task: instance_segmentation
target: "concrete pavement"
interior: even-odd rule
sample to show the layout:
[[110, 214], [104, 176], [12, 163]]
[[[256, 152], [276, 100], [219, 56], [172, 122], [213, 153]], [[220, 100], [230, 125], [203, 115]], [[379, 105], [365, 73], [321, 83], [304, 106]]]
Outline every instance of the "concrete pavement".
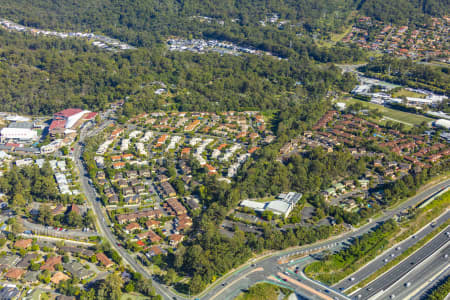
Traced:
[[354, 286], [364, 280], [379, 269], [400, 255], [409, 248], [416, 244], [432, 232], [435, 228], [440, 226], [450, 218], [450, 211], [448, 211], [433, 221], [437, 224], [433, 227], [428, 225], [424, 227], [409, 238], [394, 246], [384, 252], [376, 258], [362, 268], [358, 271], [350, 275], [337, 284], [333, 285], [334, 288], [339, 290], [344, 291]]
[[398, 282], [412, 270], [425, 260], [431, 255], [450, 244], [450, 237], [445, 233], [450, 230], [450, 225], [444, 231], [439, 234], [421, 248], [391, 269], [367, 285], [363, 288], [356, 291], [351, 294], [352, 298], [357, 299], [376, 299], [379, 295]]
[[[271, 256], [255, 263], [251, 268], [263, 268], [264, 271], [254, 273], [235, 282], [233, 281], [239, 276], [232, 275], [223, 280], [220, 280], [198, 298], [205, 299], [210, 299], [219, 293], [226, 286], [227, 294], [232, 294], [241, 290], [244, 282], [247, 287], [266, 279], [271, 274], [275, 274], [284, 269], [279, 269], [278, 261], [281, 256], [289, 255], [293, 253], [297, 253], [300, 249], [304, 251], [310, 251], [319, 247], [322, 249], [328, 249], [337, 244], [348, 241], [369, 231], [380, 222], [385, 221], [391, 218], [396, 214], [409, 207], [417, 204], [426, 199], [441, 189], [450, 185], [450, 180], [445, 181], [430, 188], [393, 209], [385, 211], [383, 216], [361, 227], [336, 238], [331, 239], [316, 244], [278, 252]], [[81, 160], [81, 153], [79, 145], [77, 143], [74, 153], [76, 164], [79, 170], [83, 189], [97, 216], [98, 226], [101, 234], [107, 238], [111, 245], [122, 257], [126, 264], [130, 265], [136, 271], [142, 273], [143, 276], [150, 279], [155, 279], [145, 269], [130, 256], [126, 250], [118, 246], [116, 239], [107, 224], [102, 210], [102, 206], [99, 202], [94, 187], [90, 185], [87, 172]], [[157, 293], [167, 299], [188, 299], [174, 293], [167, 287], [153, 280], [153, 284]], [[237, 272], [249, 268], [248, 263], [244, 266], [239, 268]], [[83, 134], [80, 134], [80, 141], [84, 140]], [[313, 285], [310, 281], [308, 284]], [[91, 137], [93, 132], [90, 132]]]

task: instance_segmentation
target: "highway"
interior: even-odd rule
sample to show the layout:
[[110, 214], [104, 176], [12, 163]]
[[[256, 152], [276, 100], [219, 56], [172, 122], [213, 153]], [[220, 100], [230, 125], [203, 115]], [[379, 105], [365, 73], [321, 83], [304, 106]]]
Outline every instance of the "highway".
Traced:
[[[230, 276], [224, 279], [219, 279], [203, 293], [196, 297], [202, 299], [232, 299], [243, 290], [280, 272], [287, 272], [286, 266], [280, 266], [278, 263], [279, 258], [287, 256], [303, 251], [318, 251], [340, 247], [343, 242], [348, 242], [353, 238], [361, 235], [369, 231], [379, 223], [387, 220], [391, 218], [396, 214], [411, 206], [418, 204], [437, 192], [450, 185], [450, 179], [437, 184], [406, 201], [394, 209], [386, 210], [382, 217], [373, 220], [361, 227], [334, 238], [311, 245], [305, 246], [283, 251], [276, 252], [269, 256], [257, 261], [252, 264], [248, 263], [239, 268]], [[121, 247], [117, 246], [117, 241], [114, 235], [109, 228], [102, 210], [102, 205], [97, 199], [97, 195], [94, 187], [90, 185], [87, 171], [82, 162], [82, 151], [79, 142], [74, 148], [74, 156], [76, 164], [79, 170], [82, 188], [88, 200], [91, 204], [97, 218], [100, 234], [106, 238], [114, 249], [120, 254], [126, 264], [130, 266], [136, 271], [141, 273], [145, 278], [152, 279], [156, 292], [161, 295], [164, 299], [188, 299], [187, 295], [181, 296], [174, 293], [166, 286], [154, 280], [153, 276], [138, 263], [126, 250]], [[299, 280], [316, 290], [321, 291], [321, 294], [331, 293], [334, 299], [347, 299], [346, 296], [325, 287], [320, 284], [304, 278]], [[80, 135], [80, 142], [83, 142], [86, 136], [94, 136], [109, 125], [111, 121], [104, 123], [98, 128], [86, 134], [88, 128], [84, 128]], [[294, 289], [301, 295], [309, 299], [315, 298], [298, 286]], [[261, 271], [254, 272], [246, 276], [246, 273], [256, 268], [262, 268]], [[295, 275], [290, 274], [291, 277]]]
[[450, 225], [444, 231], [439, 234], [421, 248], [408, 257], [391, 269], [367, 285], [363, 288], [356, 291], [351, 294], [353, 299], [364, 299], [377, 298], [379, 294], [385, 291], [399, 281], [412, 270], [418, 266], [430, 256], [444, 248], [450, 243], [450, 237], [446, 232], [450, 229]]
[[344, 291], [364, 280], [376, 271], [394, 259], [405, 251], [412, 246], [416, 244], [425, 237], [429, 234], [437, 227], [438, 227], [445, 222], [450, 218], [450, 211], [448, 211], [435, 220], [435, 226], [426, 226], [409, 238], [389, 249], [358, 271], [352, 274], [337, 284], [332, 287], [338, 290]]
[[[220, 279], [205, 293], [201, 295], [200, 299], [210, 299], [216, 295], [234, 295], [252, 285], [266, 279], [269, 275], [274, 274], [279, 271], [278, 266], [278, 262], [279, 258], [291, 255], [303, 251], [307, 252], [313, 250], [317, 251], [336, 248], [344, 242], [350, 242], [352, 238], [356, 237], [368, 232], [380, 222], [386, 221], [402, 211], [421, 202], [450, 185], [450, 178], [427, 189], [419, 194], [406, 201], [392, 209], [386, 210], [382, 216], [374, 220], [365, 225], [346, 233], [341, 236], [317, 243], [313, 245], [309, 245], [288, 250], [276, 252], [269, 256], [256, 261], [252, 264], [254, 268], [262, 267], [264, 270], [257, 275], [253, 274], [248, 277], [244, 277], [239, 281], [234, 282], [238, 275], [242, 272], [250, 267], [250, 263], [245, 264], [236, 270], [237, 275], [232, 275], [224, 279]], [[223, 290], [223, 283], [227, 288], [225, 293]], [[231, 299], [226, 297], [220, 299]]]
[[[378, 296], [378, 299], [390, 299], [394, 294], [394, 298], [403, 299], [409, 299], [413, 297], [421, 291], [423, 286], [427, 285], [429, 280], [439, 275], [444, 271], [450, 272], [449, 267], [450, 246], [442, 248], [429, 258], [400, 280]], [[418, 300], [420, 297], [417, 297]]]

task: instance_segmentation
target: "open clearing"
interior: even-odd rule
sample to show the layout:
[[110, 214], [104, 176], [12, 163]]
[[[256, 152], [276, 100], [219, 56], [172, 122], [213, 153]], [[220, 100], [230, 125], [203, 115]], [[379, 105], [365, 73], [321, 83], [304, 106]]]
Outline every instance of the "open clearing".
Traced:
[[[356, 99], [350, 98], [344, 101], [348, 105], [355, 103], [358, 103], [367, 108], [372, 109], [376, 109], [381, 112], [381, 114], [391, 120], [399, 121], [400, 123], [407, 124], [419, 125], [423, 122], [430, 122], [434, 120], [434, 119], [426, 117], [422, 115], [414, 114], [388, 108], [381, 105], [376, 104]], [[383, 123], [382, 119], [376, 121]]]

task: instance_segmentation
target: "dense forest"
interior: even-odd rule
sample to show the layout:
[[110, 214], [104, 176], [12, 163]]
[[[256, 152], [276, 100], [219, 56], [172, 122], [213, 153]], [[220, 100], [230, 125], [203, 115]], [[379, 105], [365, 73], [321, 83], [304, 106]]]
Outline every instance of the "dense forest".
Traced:
[[437, 93], [450, 95], [450, 70], [447, 66], [431, 65], [416, 63], [409, 59], [400, 59], [390, 55], [385, 55], [381, 57], [373, 60], [359, 69], [364, 72], [369, 76], [376, 77], [388, 81], [404, 85], [431, 90]]
[[[124, 110], [125, 115], [129, 116], [143, 110], [147, 111], [165, 107], [183, 110], [205, 110], [216, 111], [233, 109], [238, 110], [247, 108], [264, 109], [275, 109], [294, 101], [308, 97], [320, 99], [333, 87], [349, 90], [356, 81], [353, 77], [341, 74], [340, 70], [332, 65], [322, 66], [316, 65], [306, 58], [299, 60], [278, 60], [270, 57], [244, 56], [221, 56], [217, 54], [201, 54], [168, 52], [162, 47], [150, 49], [143, 48], [133, 51], [118, 53], [108, 53], [97, 49], [81, 40], [66, 40], [11, 33], [0, 30], [0, 42], [3, 46], [0, 50], [0, 110], [36, 114], [49, 114], [66, 107], [78, 107], [96, 110], [105, 108], [108, 103], [129, 96], [129, 101]], [[154, 82], [163, 82], [168, 85], [171, 97], [158, 96], [153, 93], [160, 86], [154, 86]]]
[[411, 23], [416, 24], [424, 24], [429, 16], [444, 16], [449, 13], [450, 5], [449, 0], [398, 0], [394, 1], [376, 0], [362, 0], [358, 6], [363, 14], [367, 15], [388, 23], [399, 24], [407, 24]]

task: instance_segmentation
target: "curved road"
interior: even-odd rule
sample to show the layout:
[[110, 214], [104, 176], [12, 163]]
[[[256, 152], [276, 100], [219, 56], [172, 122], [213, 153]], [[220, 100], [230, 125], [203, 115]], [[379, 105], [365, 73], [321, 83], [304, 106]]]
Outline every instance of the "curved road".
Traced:
[[[87, 198], [92, 206], [98, 222], [98, 227], [100, 231], [100, 235], [106, 238], [114, 249], [118, 252], [126, 264], [132, 267], [136, 271], [142, 274], [146, 279], [152, 279], [154, 287], [157, 293], [164, 297], [166, 299], [175, 299], [177, 296], [169, 290], [166, 286], [162, 285], [155, 281], [153, 276], [146, 270], [133, 258], [130, 255], [124, 248], [117, 246], [117, 241], [106, 221], [102, 209], [102, 205], [97, 196], [96, 189], [89, 183], [89, 176], [86, 168], [82, 161], [82, 151], [79, 143], [77, 143], [74, 148], [74, 158], [80, 174], [81, 186]], [[86, 127], [80, 132], [80, 142], [83, 142], [86, 137], [85, 133]], [[103, 125], [98, 129], [88, 135], [92, 136], [107, 126]], [[179, 296], [178, 299], [182, 299]]]
[[[320, 242], [315, 244], [277, 252], [252, 264], [251, 268], [263, 268], [263, 271], [256, 273], [263, 276], [256, 276], [250, 280], [249, 284], [254, 284], [264, 279], [269, 275], [279, 273], [279, 268], [278, 261], [280, 257], [291, 255], [303, 251], [311, 251], [331, 248], [342, 242], [346, 242], [369, 231], [380, 222], [386, 221], [410, 206], [415, 205], [435, 194], [450, 185], [450, 178], [430, 188], [415, 196], [393, 209], [386, 210], [382, 216], [357, 229], [335, 238]], [[166, 286], [155, 281], [153, 276], [138, 263], [126, 250], [121, 247], [117, 246], [117, 242], [106, 221], [102, 210], [102, 206], [98, 199], [95, 189], [89, 182], [89, 176], [85, 167], [82, 161], [82, 151], [78, 142], [74, 148], [74, 155], [75, 161], [80, 173], [81, 185], [87, 198], [91, 204], [97, 217], [98, 223], [101, 235], [107, 238], [111, 245], [121, 256], [126, 264], [130, 265], [134, 270], [140, 273], [145, 277], [153, 280], [153, 285], [157, 293], [167, 299], [190, 299], [174, 293]], [[250, 267], [250, 261], [239, 268], [231, 275], [224, 279], [220, 279], [204, 292], [198, 298], [208, 300], [218, 297], [225, 290], [230, 291], [241, 289], [238, 284], [241, 280], [235, 280], [239, 279], [240, 273]], [[107, 122], [95, 130], [86, 135], [87, 127], [82, 130], [80, 136], [80, 142], [83, 142], [86, 136], [92, 136], [96, 134], [106, 127]]]

